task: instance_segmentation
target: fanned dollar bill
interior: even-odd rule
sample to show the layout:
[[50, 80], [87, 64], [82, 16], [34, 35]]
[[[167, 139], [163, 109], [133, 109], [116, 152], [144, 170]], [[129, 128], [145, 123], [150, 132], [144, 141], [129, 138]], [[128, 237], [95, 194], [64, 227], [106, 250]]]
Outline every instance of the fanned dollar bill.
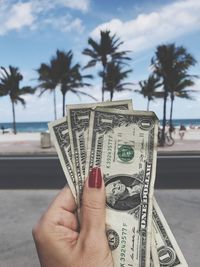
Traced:
[[69, 133], [71, 145], [72, 155], [72, 161], [74, 166], [74, 170], [76, 179], [76, 188], [77, 194], [81, 197], [83, 189], [85, 174], [86, 156], [89, 126], [90, 116], [92, 110], [97, 107], [108, 107], [116, 109], [122, 109], [126, 110], [128, 109], [132, 109], [132, 100], [122, 100], [124, 101], [119, 101], [107, 102], [91, 104], [75, 105], [71, 105], [67, 106], [68, 122]]
[[88, 143], [88, 154], [86, 168], [86, 175], [95, 166], [101, 167], [105, 182], [107, 199], [106, 201], [107, 209], [107, 233], [108, 239], [113, 256], [115, 267], [127, 266], [150, 267], [150, 253], [152, 210], [152, 200], [156, 166], [156, 152], [157, 142], [158, 122], [157, 118], [153, 112], [125, 111], [116, 111], [108, 109], [102, 110], [98, 108], [91, 113]]
[[[76, 183], [73, 165], [72, 158], [71, 148], [69, 134], [68, 126], [67, 117], [62, 118], [48, 124], [49, 129], [50, 131], [51, 137], [53, 140], [58, 156], [62, 167], [69, 186], [76, 200], [77, 201], [78, 201], [77, 196], [78, 196], [76, 190]], [[132, 110], [132, 101], [128, 100], [123, 100], [125, 101], [120, 101], [120, 103], [123, 109], [123, 107]], [[94, 104], [85, 104], [84, 107], [90, 107], [94, 106]], [[84, 105], [74, 105], [72, 106], [78, 108], [83, 107], [83, 106]], [[117, 101], [116, 101], [118, 105], [119, 102]], [[114, 104], [115, 106], [115, 101]]]
[[66, 117], [60, 119], [50, 123], [48, 125], [50, 132], [52, 138], [59, 158], [62, 167], [69, 186], [75, 198], [76, 202], [77, 202], [76, 182], [71, 158], [72, 158], [71, 152], [71, 148], [69, 136], [68, 126]]
[[151, 254], [150, 263], [151, 261], [150, 267], [160, 267], [160, 262], [159, 260], [157, 248], [155, 239], [154, 228], [152, 224], [151, 240], [151, 247], [150, 256]]
[[159, 258], [160, 266], [163, 267], [188, 267], [188, 265], [176, 241], [164, 216], [155, 199], [154, 197], [153, 204], [153, 222], [154, 236]]

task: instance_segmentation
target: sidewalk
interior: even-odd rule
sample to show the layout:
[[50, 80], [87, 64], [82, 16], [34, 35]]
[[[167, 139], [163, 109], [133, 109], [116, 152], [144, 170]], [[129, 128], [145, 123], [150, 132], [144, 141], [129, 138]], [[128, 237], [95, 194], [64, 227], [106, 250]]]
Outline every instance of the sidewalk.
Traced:
[[[31, 229], [41, 215], [47, 208], [49, 204], [58, 192], [57, 190], [0, 190], [0, 209], [1, 223], [0, 234], [1, 238], [0, 247], [0, 267], [40, 267], [36, 252], [31, 233]], [[199, 267], [200, 258], [199, 254], [200, 248], [199, 235], [200, 237], [200, 227], [199, 223], [200, 219], [199, 207], [200, 199], [200, 190], [156, 190], [155, 194], [158, 202], [184, 255], [190, 267]]]
[[52, 144], [52, 147], [48, 148], [41, 148], [40, 142], [39, 140], [35, 141], [31, 140], [28, 140], [24, 141], [0, 142], [0, 155], [12, 155], [28, 154], [32, 155], [37, 154], [42, 154], [47, 155], [52, 154], [56, 154], [56, 152], [54, 147]]
[[158, 152], [190, 152], [199, 152], [200, 154], [200, 139], [198, 140], [180, 140], [176, 139], [174, 144], [175, 145], [171, 146], [158, 147]]
[[[41, 148], [40, 141], [41, 140], [23, 140], [25, 141], [19, 140], [15, 140], [17, 141], [1, 142], [0, 140], [0, 155], [8, 155], [27, 154], [31, 155], [38, 154], [42, 154], [46, 155], [53, 154], [57, 154], [55, 149], [53, 145], [49, 148]], [[172, 146], [158, 147], [158, 152], [162, 152], [166, 153], [171, 152], [184, 152], [193, 151], [197, 153], [198, 151], [200, 154], [200, 139], [198, 140], [175, 140], [175, 144]]]

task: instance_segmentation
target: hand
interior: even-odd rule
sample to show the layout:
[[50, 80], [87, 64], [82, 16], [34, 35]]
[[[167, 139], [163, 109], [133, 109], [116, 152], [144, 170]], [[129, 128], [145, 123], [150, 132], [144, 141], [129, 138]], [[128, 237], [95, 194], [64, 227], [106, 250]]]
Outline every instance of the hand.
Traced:
[[91, 171], [89, 179], [86, 181], [83, 194], [80, 232], [75, 212], [77, 207], [73, 196], [69, 188], [65, 187], [59, 194], [42, 217], [33, 230], [33, 235], [35, 242], [40, 262], [42, 267], [113, 267], [113, 262], [110, 250], [108, 244], [105, 232], [105, 187], [101, 176], [100, 169], [96, 168]]

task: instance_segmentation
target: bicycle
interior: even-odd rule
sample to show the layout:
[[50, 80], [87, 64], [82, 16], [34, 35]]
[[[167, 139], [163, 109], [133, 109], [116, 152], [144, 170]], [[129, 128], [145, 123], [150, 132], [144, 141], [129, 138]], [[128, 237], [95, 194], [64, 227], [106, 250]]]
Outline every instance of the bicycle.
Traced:
[[[171, 146], [173, 146], [175, 142], [175, 140], [174, 140], [169, 132], [166, 132], [165, 135], [164, 145]], [[159, 130], [158, 133], [158, 145], [161, 145], [162, 143], [162, 130]]]

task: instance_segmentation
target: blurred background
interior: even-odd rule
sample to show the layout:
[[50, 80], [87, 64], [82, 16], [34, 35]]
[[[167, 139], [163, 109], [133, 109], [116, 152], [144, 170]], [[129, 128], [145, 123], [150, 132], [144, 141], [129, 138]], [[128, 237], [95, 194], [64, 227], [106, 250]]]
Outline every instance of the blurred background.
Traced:
[[0, 171], [0, 237], [0, 261], [2, 267], [39, 266], [31, 236], [31, 227], [66, 181], [48, 130], [48, 122], [58, 119], [66, 115], [65, 106], [69, 104], [76, 104], [127, 99], [132, 99], [134, 109], [154, 111], [160, 121], [158, 140], [158, 158], [156, 184], [156, 193], [161, 207], [164, 212], [190, 266], [197, 266], [200, 261], [198, 252], [200, 247], [197, 237], [200, 231], [197, 221], [199, 220], [200, 188], [200, 52], [200, 1], [196, 0], [143, 0], [127, 1], [115, 0], [108, 1], [102, 0], [0, 0]]

